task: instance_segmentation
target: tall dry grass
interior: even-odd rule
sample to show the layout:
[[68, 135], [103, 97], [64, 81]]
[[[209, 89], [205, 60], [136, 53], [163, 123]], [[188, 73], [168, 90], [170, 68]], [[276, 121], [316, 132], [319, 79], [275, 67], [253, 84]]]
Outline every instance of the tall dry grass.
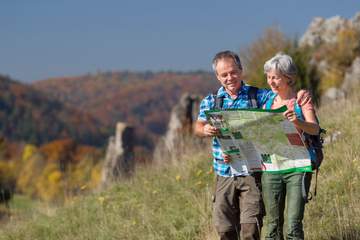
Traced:
[[328, 104], [324, 103], [319, 112], [321, 123], [328, 131], [329, 136], [337, 131], [341, 133], [336, 140], [330, 143], [325, 146], [325, 158], [319, 174], [318, 187], [318, 194], [316, 198], [307, 205], [304, 223], [305, 223], [306, 239], [344, 239], [349, 240], [360, 239], [360, 181], [360, 96], [354, 94], [348, 99], [335, 102]]

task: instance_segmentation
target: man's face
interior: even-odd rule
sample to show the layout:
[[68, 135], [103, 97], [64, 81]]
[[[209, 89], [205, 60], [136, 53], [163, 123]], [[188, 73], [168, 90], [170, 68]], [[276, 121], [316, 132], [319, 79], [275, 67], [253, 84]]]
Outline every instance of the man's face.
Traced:
[[241, 69], [237, 66], [232, 58], [223, 58], [218, 61], [216, 67], [216, 75], [221, 84], [230, 95], [236, 95], [239, 90], [241, 86], [242, 73]]

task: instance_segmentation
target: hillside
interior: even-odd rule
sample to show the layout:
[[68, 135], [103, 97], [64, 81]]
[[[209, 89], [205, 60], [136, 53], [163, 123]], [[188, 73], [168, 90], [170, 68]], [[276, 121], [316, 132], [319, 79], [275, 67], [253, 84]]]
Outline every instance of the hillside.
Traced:
[[[65, 207], [61, 207], [56, 210], [47, 206], [36, 205], [28, 216], [27, 220], [21, 219], [19, 215], [24, 202], [19, 199], [13, 203], [14, 213], [13, 220], [0, 230], [0, 239], [9, 240], [27, 239], [52, 240], [75, 239], [79, 240], [86, 239], [151, 239], [155, 240], [164, 239], [217, 239], [211, 223], [211, 197], [213, 186], [213, 173], [211, 167], [210, 150], [202, 145], [198, 145], [191, 141], [187, 140], [188, 145], [183, 148], [184, 153], [176, 164], [155, 168], [138, 168], [136, 179], [115, 184], [110, 190], [74, 199]], [[319, 114], [322, 126], [328, 130], [328, 136], [335, 132], [341, 132], [340, 137], [325, 146], [325, 158], [318, 178], [318, 195], [307, 206], [304, 223], [306, 239], [313, 240], [345, 239], [350, 240], [360, 239], [360, 189], [357, 185], [360, 179], [360, 143], [357, 138], [360, 133], [360, 96], [353, 96], [349, 99], [327, 104], [320, 109]], [[333, 114], [335, 108], [337, 115]]]
[[31, 143], [38, 144], [61, 138], [72, 138], [79, 142], [94, 145], [100, 145], [105, 143], [105, 130], [102, 124], [88, 113], [64, 104], [59, 101], [44, 94], [30, 86], [17, 82], [7, 77], [0, 75], [0, 132], [2, 136], [8, 139], [16, 141], [23, 141]]
[[203, 72], [191, 72], [187, 73], [171, 72], [163, 72], [155, 73], [149, 72], [139, 73], [123, 71], [125, 72], [107, 72], [81, 76], [77, 77], [56, 78], [38, 81], [32, 84], [33, 87], [75, 108], [84, 110], [96, 117], [96, 119], [106, 126], [113, 128], [118, 121], [126, 122], [136, 127], [137, 136], [136, 141], [138, 145], [144, 146], [148, 149], [152, 149], [157, 138], [165, 133], [166, 128], [169, 119], [172, 106], [177, 103], [181, 95], [185, 92], [189, 92], [195, 94], [205, 95], [214, 90], [218, 85], [217, 81], [213, 73]]

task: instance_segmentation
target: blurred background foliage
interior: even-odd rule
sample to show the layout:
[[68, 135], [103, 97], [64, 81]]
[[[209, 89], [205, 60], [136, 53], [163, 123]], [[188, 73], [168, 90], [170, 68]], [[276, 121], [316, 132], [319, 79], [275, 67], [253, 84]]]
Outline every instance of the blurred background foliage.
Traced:
[[29, 144], [18, 144], [16, 152], [11, 152], [11, 147], [16, 144], [3, 140], [1, 145], [0, 152], [2, 159], [0, 162], [0, 180], [4, 185], [12, 187], [12, 190], [20, 194], [24, 194], [28, 196], [51, 202], [52, 201], [62, 202], [72, 197], [96, 188], [100, 180], [101, 172], [100, 168], [103, 151], [92, 146], [78, 145], [75, 141], [68, 139], [62, 139], [47, 143], [39, 147]]

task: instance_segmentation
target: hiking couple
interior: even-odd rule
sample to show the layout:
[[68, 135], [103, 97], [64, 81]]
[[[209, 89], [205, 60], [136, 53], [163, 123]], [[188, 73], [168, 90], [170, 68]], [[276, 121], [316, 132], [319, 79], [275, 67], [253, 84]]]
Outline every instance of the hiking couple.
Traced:
[[[221, 109], [252, 108], [250, 95], [254, 88], [245, 84], [242, 78], [243, 70], [240, 59], [237, 54], [230, 51], [223, 51], [215, 55], [212, 64], [215, 74], [221, 85], [216, 94], [210, 94], [203, 99], [200, 105], [200, 110], [195, 127], [195, 134], [204, 137], [214, 137], [212, 146], [213, 156], [213, 167], [217, 176], [216, 189], [214, 196], [214, 205], [213, 218], [215, 227], [221, 240], [256, 239], [260, 239], [260, 233], [264, 212], [263, 205], [265, 205], [266, 216], [265, 239], [283, 239], [283, 229], [285, 201], [287, 206], [287, 239], [304, 239], [304, 235], [302, 222], [304, 214], [305, 200], [302, 193], [303, 181], [306, 176], [308, 186], [310, 182], [311, 174], [298, 172], [275, 174], [264, 172], [263, 174], [244, 171], [237, 175], [231, 175], [230, 168], [231, 156], [223, 154], [216, 136], [220, 130], [208, 124], [204, 111], [214, 109], [218, 97], [222, 99]], [[259, 89], [255, 92], [256, 108], [276, 109], [286, 104], [288, 110], [283, 113], [284, 117], [294, 124], [298, 130], [311, 134], [318, 134], [319, 126], [317, 122], [313, 105], [309, 93], [303, 90], [298, 93], [294, 90], [296, 75], [296, 67], [290, 56], [279, 53], [265, 63], [264, 70], [268, 84], [271, 90]], [[299, 119], [294, 108], [297, 103], [303, 112], [303, 120]]]

